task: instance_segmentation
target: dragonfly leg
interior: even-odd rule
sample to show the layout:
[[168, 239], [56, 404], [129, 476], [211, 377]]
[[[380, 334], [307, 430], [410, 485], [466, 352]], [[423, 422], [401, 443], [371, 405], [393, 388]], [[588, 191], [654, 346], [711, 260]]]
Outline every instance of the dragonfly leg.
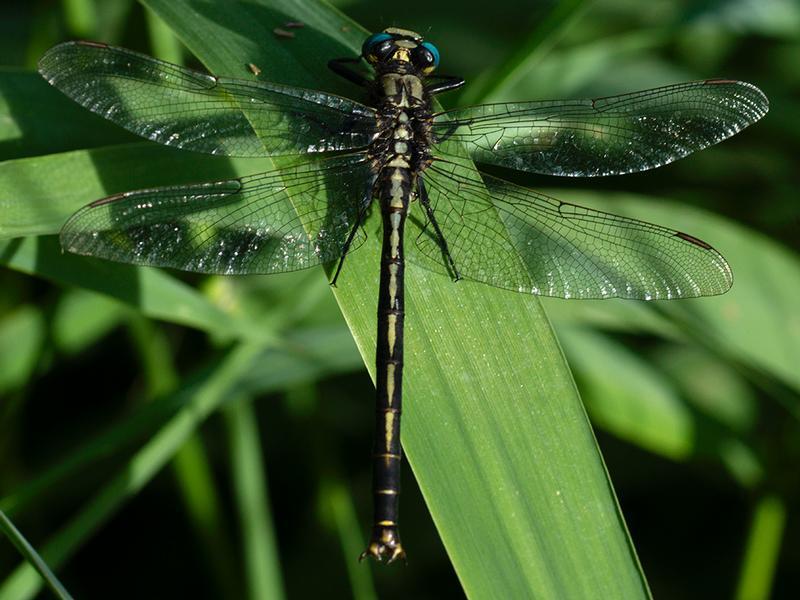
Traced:
[[432, 75], [427, 78], [430, 79], [442, 79], [442, 81], [427, 86], [426, 90], [431, 96], [442, 92], [453, 90], [459, 88], [465, 84], [465, 80], [461, 77], [445, 75]]
[[454, 281], [459, 281], [461, 278], [460, 274], [450, 253], [448, 245], [436, 219], [434, 212], [430, 204], [428, 195], [422, 178], [420, 175], [417, 180], [420, 203], [423, 207], [429, 220], [433, 227], [437, 237], [449, 274]]
[[343, 58], [333, 59], [328, 62], [328, 66], [333, 72], [342, 77], [355, 84], [363, 87], [367, 86], [370, 82], [368, 78], [349, 67], [350, 64], [357, 64], [361, 61], [361, 57], [356, 58]]
[[457, 130], [461, 126], [465, 125], [465, 121], [453, 121], [448, 123], [448, 129], [441, 133], [435, 134], [436, 142], [441, 143], [447, 141]]
[[329, 284], [333, 287], [336, 287], [336, 283], [339, 275], [343, 267], [343, 263], [356, 234], [366, 215], [370, 202], [369, 203], [370, 197], [366, 197], [363, 202], [362, 206], [343, 246], [342, 245], [342, 250], [334, 276]]

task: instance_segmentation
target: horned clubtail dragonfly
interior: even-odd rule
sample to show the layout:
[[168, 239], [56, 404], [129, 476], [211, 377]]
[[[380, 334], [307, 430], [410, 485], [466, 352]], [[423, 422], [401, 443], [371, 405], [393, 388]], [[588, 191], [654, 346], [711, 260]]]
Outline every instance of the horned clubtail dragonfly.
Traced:
[[[768, 100], [754, 85], [732, 80], [696, 81], [604, 98], [489, 104], [436, 112], [431, 97], [464, 85], [464, 79], [434, 74], [439, 62], [439, 50], [415, 32], [389, 27], [365, 40], [360, 57], [333, 59], [328, 65], [338, 74], [367, 90], [367, 104], [315, 90], [208, 75], [124, 49], [92, 42], [69, 42], [54, 47], [42, 57], [38, 69], [51, 84], [80, 104], [144, 138], [186, 150], [239, 157], [300, 155], [307, 159], [271, 171], [235, 179], [125, 192], [95, 201], [74, 214], [61, 230], [61, 244], [70, 252], [124, 262], [216, 274], [264, 274], [291, 271], [339, 261], [331, 282], [335, 284], [347, 254], [365, 242], [363, 225], [373, 206], [381, 211], [383, 228], [378, 313], [376, 428], [373, 455], [374, 522], [366, 556], [390, 562], [406, 556], [398, 532], [405, 259], [451, 276], [525, 293], [566, 298], [671, 299], [723, 294], [733, 281], [728, 263], [711, 245], [689, 234], [563, 202], [476, 170], [474, 162], [541, 174], [589, 177], [625, 174], [659, 167], [728, 138], [764, 116]], [[369, 77], [356, 68], [363, 59], [373, 68]]]

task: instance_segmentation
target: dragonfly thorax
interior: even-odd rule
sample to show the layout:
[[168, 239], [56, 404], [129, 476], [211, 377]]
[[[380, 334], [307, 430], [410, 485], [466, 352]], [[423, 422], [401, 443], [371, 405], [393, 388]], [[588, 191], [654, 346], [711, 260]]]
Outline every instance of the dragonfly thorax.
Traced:
[[419, 79], [412, 76], [387, 76], [376, 83], [378, 96], [379, 134], [370, 146], [370, 154], [378, 170], [388, 165], [397, 166], [416, 172], [424, 170], [430, 162], [431, 132], [431, 113], [430, 102], [424, 93]]

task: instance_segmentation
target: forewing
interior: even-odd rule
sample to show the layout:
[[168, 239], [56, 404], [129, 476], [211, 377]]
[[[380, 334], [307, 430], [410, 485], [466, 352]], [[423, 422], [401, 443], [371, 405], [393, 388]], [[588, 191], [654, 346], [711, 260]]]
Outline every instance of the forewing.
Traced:
[[347, 99], [317, 91], [263, 82], [216, 77], [159, 60], [130, 50], [89, 42], [67, 42], [49, 49], [39, 62], [39, 72], [56, 88], [83, 106], [140, 136], [167, 145], [210, 154], [248, 157], [320, 152], [361, 148], [369, 143], [376, 128], [374, 110]]
[[[124, 193], [96, 201], [75, 213], [64, 226], [60, 234], [62, 247], [70, 252], [141, 265], [158, 266], [205, 273], [230, 274], [276, 273], [296, 270], [331, 261], [341, 256], [347, 235], [358, 222], [365, 206], [370, 201], [373, 177], [368, 161], [360, 154], [309, 162], [275, 171], [236, 179], [192, 185], [165, 187]], [[351, 248], [355, 250], [365, 237], [360, 229]]]
[[[458, 274], [462, 277], [525, 293], [566, 298], [604, 298], [659, 299], [703, 296], [725, 293], [732, 284], [731, 270], [723, 257], [709, 245], [689, 235], [655, 225], [562, 202], [522, 187], [478, 172], [464, 164], [439, 160], [427, 169], [423, 176], [433, 210]], [[444, 248], [429, 221], [416, 239], [416, 251], [408, 257], [430, 267], [453, 274], [446, 264]]]
[[632, 173], [661, 166], [726, 139], [763, 117], [768, 109], [768, 99], [759, 89], [748, 83], [726, 80], [709, 80], [679, 84], [599, 99], [489, 104], [447, 111], [437, 116], [433, 134], [440, 140], [437, 146], [439, 152], [524, 171], [561, 176], [599, 176]]

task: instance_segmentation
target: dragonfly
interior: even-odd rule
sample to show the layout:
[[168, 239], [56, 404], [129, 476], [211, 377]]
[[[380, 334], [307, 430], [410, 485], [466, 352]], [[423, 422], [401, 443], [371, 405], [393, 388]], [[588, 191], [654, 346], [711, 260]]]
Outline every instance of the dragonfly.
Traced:
[[365, 91], [365, 103], [316, 90], [212, 75], [164, 62], [130, 50], [87, 41], [61, 43], [44, 53], [38, 70], [57, 89], [90, 110], [144, 138], [189, 151], [240, 157], [295, 157], [299, 159], [262, 173], [218, 181], [131, 191], [96, 200], [75, 213], [62, 228], [59, 241], [67, 251], [122, 262], [213, 274], [269, 274], [337, 263], [331, 282], [335, 284], [347, 256], [366, 241], [364, 224], [373, 209], [380, 211], [382, 226], [376, 348], [376, 425], [372, 458], [374, 520], [365, 556], [390, 563], [406, 557], [398, 529], [401, 457], [400, 428], [402, 397], [405, 262], [461, 279], [524, 293], [565, 298], [675, 299], [723, 294], [733, 285], [730, 265], [711, 245], [687, 233], [561, 201], [478, 170], [475, 164], [549, 175], [591, 177], [627, 174], [656, 168], [729, 138], [767, 114], [768, 98], [751, 83], [722, 79], [687, 82], [604, 98], [487, 104], [441, 111], [434, 108], [433, 96], [462, 87], [464, 78], [436, 73], [441, 58], [436, 46], [413, 31], [391, 27], [367, 37], [359, 55], [331, 60], [328, 67]]

